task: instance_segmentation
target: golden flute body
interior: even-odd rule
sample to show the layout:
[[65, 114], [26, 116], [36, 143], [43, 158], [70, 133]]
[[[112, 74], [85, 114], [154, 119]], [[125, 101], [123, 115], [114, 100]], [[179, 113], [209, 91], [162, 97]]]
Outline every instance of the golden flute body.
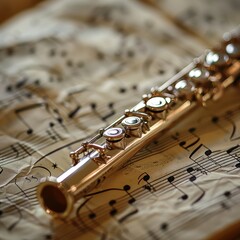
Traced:
[[75, 202], [88, 193], [94, 186], [100, 182], [102, 177], [112, 172], [118, 168], [131, 157], [158, 136], [160, 132], [167, 130], [170, 126], [178, 122], [185, 115], [197, 107], [206, 105], [207, 101], [212, 100], [216, 100], [222, 96], [226, 88], [233, 84], [240, 75], [240, 35], [239, 30], [225, 35], [223, 42], [216, 48], [208, 51], [160, 87], [156, 87], [152, 88], [150, 93], [143, 95], [142, 100], [130, 110], [126, 110], [122, 117], [104, 129], [100, 129], [98, 134], [93, 138], [88, 141], [83, 143], [80, 148], [69, 154], [73, 161], [73, 166], [57, 178], [51, 178], [39, 185], [37, 191], [37, 195], [40, 203], [47, 213], [55, 217], [65, 218], [71, 214]]

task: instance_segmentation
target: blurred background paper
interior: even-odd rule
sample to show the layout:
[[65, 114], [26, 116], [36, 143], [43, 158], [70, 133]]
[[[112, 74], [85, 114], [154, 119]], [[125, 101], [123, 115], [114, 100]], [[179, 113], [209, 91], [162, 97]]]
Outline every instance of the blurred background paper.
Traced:
[[[148, 93], [151, 87], [162, 84], [210, 47], [218, 44], [224, 33], [238, 27], [240, 18], [240, 4], [238, 0], [220, 1], [181, 1], [163, 0], [155, 1], [101, 0], [97, 1], [77, 0], [42, 1], [37, 6], [10, 19], [2, 24], [0, 30], [0, 193], [0, 239], [38, 239], [42, 240], [55, 239], [192, 239], [219, 239], [218, 231], [222, 231], [222, 239], [236, 239], [237, 235], [234, 228], [229, 232], [223, 230], [240, 221], [239, 206], [240, 200], [239, 158], [240, 120], [239, 89], [230, 89], [220, 101], [198, 111], [152, 143], [127, 162], [119, 171], [106, 178], [103, 183], [76, 204], [75, 215], [67, 221], [51, 219], [40, 207], [36, 198], [36, 188], [39, 182], [50, 176], [58, 176], [72, 165], [68, 153], [78, 147], [82, 142], [94, 134], [100, 127], [104, 127], [123, 114], [124, 109], [133, 107], [140, 99], [143, 93]], [[19, 2], [3, 1], [1, 7], [1, 21], [25, 8], [35, 5], [38, 1], [23, 1]]]

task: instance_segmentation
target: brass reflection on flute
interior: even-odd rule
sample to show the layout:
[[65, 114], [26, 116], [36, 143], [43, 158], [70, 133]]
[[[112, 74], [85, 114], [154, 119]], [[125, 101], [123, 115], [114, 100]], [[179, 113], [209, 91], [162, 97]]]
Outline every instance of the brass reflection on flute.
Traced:
[[115, 170], [131, 157], [137, 152], [159, 135], [159, 133], [176, 123], [185, 115], [197, 107], [206, 105], [209, 100], [216, 100], [222, 96], [224, 89], [233, 84], [240, 75], [240, 35], [238, 31], [224, 35], [224, 39], [220, 46], [207, 52], [184, 69], [160, 87], [156, 87], [152, 88], [150, 93], [143, 95], [142, 100], [135, 106], [131, 109], [126, 111], [121, 117], [104, 129], [101, 129], [97, 135], [88, 141], [83, 143], [76, 151], [70, 153], [73, 162], [73, 166], [57, 178], [51, 178], [39, 185], [37, 191], [38, 200], [47, 213], [55, 217], [65, 218], [70, 215], [73, 209], [74, 203], [88, 193], [94, 186], [100, 182], [102, 177]]

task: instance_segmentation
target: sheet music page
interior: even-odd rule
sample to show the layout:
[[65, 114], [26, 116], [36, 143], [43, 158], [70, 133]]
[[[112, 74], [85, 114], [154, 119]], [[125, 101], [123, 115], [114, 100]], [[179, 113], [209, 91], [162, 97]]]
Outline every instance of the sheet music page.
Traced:
[[219, 42], [222, 34], [235, 28], [239, 23], [239, 2], [234, 0], [226, 1], [189, 1], [150, 1], [104, 0], [98, 1], [76, 0], [47, 2], [13, 19], [1, 27], [0, 32], [0, 182], [1, 189], [0, 208], [0, 239], [39, 239], [43, 240], [58, 239], [205, 239], [226, 226], [240, 220], [239, 156], [240, 112], [238, 88], [229, 90], [221, 100], [198, 110], [142, 150], [76, 204], [74, 217], [67, 220], [54, 220], [39, 206], [36, 196], [36, 186], [48, 176], [58, 176], [71, 166], [69, 152], [78, 148], [82, 142], [95, 134], [99, 128], [105, 127], [123, 114], [125, 109], [133, 107], [150, 88], [162, 84], [210, 47]]

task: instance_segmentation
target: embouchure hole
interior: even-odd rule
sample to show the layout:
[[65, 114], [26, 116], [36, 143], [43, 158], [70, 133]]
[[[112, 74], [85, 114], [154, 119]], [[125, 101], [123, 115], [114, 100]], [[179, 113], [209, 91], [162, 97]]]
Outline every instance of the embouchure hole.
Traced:
[[46, 209], [50, 210], [57, 213], [63, 213], [67, 208], [67, 200], [65, 196], [61, 191], [61, 190], [54, 186], [45, 186], [42, 190], [41, 196], [44, 201], [44, 205]]

